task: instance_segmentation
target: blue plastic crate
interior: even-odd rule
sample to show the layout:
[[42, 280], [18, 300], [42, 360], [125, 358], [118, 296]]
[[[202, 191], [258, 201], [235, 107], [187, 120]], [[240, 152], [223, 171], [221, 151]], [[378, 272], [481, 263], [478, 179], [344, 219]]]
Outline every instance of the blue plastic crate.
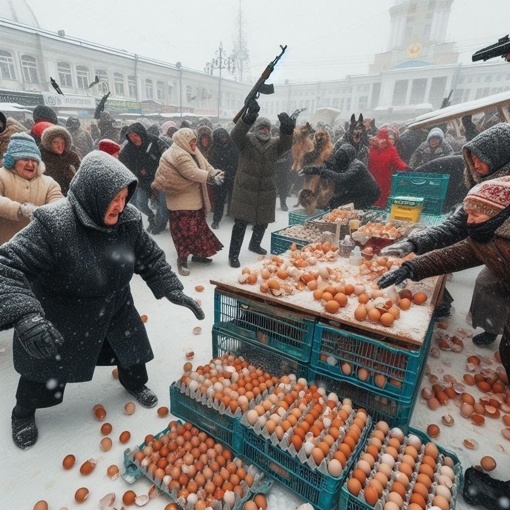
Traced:
[[241, 338], [213, 326], [212, 333], [212, 347], [213, 357], [221, 356], [225, 354], [231, 354], [235, 356], [241, 356], [252, 365], [265, 371], [273, 376], [280, 377], [287, 374], [295, 374], [297, 378], [303, 377], [308, 379], [308, 364], [303, 363], [291, 358], [286, 354], [267, 347], [263, 344], [253, 342], [244, 338]]
[[323, 210], [319, 209], [312, 215], [308, 215], [305, 209], [297, 209], [289, 212], [288, 217], [288, 222], [289, 226], [299, 224], [304, 224], [306, 221], [314, 219], [326, 214], [327, 210]]
[[291, 309], [277, 306], [273, 303], [268, 304], [261, 300], [251, 299], [216, 289], [214, 297], [214, 320], [216, 328], [234, 336], [261, 343], [279, 353], [285, 354], [299, 361], [309, 362], [311, 353], [314, 332], [315, 316], [308, 316]]
[[425, 173], [419, 172], [397, 172], [392, 175], [391, 192], [391, 196], [405, 196], [420, 197], [425, 199], [429, 198], [444, 199], [447, 194], [450, 175], [448, 174]]
[[218, 441], [233, 449], [234, 439], [234, 422], [238, 419], [227, 415], [218, 413], [218, 411], [203, 404], [181, 392], [174, 382], [170, 387], [170, 410], [173, 415], [185, 421], [191, 422]]
[[[435, 443], [437, 446], [441, 455], [451, 457], [454, 462], [454, 467], [455, 479], [454, 488], [450, 502], [450, 510], [454, 510], [456, 506], [457, 496], [463, 485], [463, 468], [456, 454]], [[343, 510], [373, 510], [373, 506], [369, 505], [362, 499], [351, 494], [347, 489], [347, 484], [345, 483], [341, 490], [340, 504], [339, 508]], [[422, 443], [433, 442], [423, 431], [414, 428], [410, 428], [408, 433], [417, 435], [422, 441]], [[403, 508], [407, 507], [405, 503]]]
[[244, 426], [241, 422], [237, 422], [235, 428], [236, 441], [242, 451], [242, 455], [248, 462], [253, 464], [296, 494], [309, 502], [318, 510], [337, 510], [342, 485], [352, 465], [359, 455], [366, 440], [370, 425], [364, 430], [355, 450], [349, 458], [340, 476], [336, 478], [325, 474], [303, 463], [299, 459], [263, 437], [258, 435], [251, 427]]
[[[421, 374], [427, 360], [433, 329], [433, 323], [430, 324], [422, 347], [410, 346], [403, 343], [396, 344], [396, 340], [377, 335], [369, 337], [362, 335], [360, 330], [348, 329], [344, 326], [334, 327], [321, 323], [316, 323], [311, 360], [311, 368], [329, 377], [333, 380], [346, 381], [354, 385], [393, 399], [397, 399], [403, 403], [410, 403], [420, 383]], [[384, 386], [377, 386], [374, 379], [376, 373], [386, 377], [386, 382]], [[343, 373], [341, 368], [344, 361], [351, 366], [351, 372], [347, 375]], [[363, 381], [359, 377], [360, 369], [365, 369], [369, 374], [369, 378]]]
[[345, 381], [333, 380], [329, 375], [325, 374], [318, 370], [310, 369], [308, 381], [313, 381], [318, 385], [326, 388], [328, 392], [335, 392], [341, 398], [348, 398], [352, 400], [354, 407], [359, 408], [364, 408], [375, 422], [382, 420], [386, 421], [391, 427], [399, 427], [405, 432], [407, 431], [419, 391], [416, 391], [410, 402], [403, 402], [399, 399], [391, 398], [382, 395], [377, 391], [371, 391]]
[[286, 229], [282, 229], [271, 233], [271, 245], [270, 249], [271, 253], [277, 255], [285, 252], [290, 249], [291, 245], [294, 243], [297, 248], [301, 248], [310, 243], [311, 242], [307, 240], [288, 237], [280, 234], [281, 231]]

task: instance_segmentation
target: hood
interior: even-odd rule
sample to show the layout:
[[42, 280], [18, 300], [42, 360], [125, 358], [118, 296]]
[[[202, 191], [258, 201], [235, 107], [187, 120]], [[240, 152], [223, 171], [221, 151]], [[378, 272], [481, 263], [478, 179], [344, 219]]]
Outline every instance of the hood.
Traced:
[[67, 119], [66, 124], [66, 128], [70, 131], [75, 131], [79, 129], [81, 124], [79, 118], [76, 116], [72, 116]]
[[52, 126], [45, 129], [42, 134], [41, 139], [41, 144], [47, 151], [52, 152], [51, 145], [55, 138], [60, 137], [64, 139], [65, 143], [65, 152], [70, 152], [72, 145], [72, 138], [69, 132], [66, 128], [59, 126]]
[[7, 123], [7, 119], [5, 115], [0, 110], [0, 133], [4, 131]]
[[169, 136], [168, 131], [171, 127], [174, 131], [169, 135], [172, 136], [174, 132], [178, 130], [178, 128], [177, 124], [173, 121], [167, 121], [163, 123], [161, 127], [162, 133], [165, 136]]
[[445, 137], [444, 133], [440, 128], [436, 127], [431, 129], [427, 136], [427, 141], [429, 141], [433, 138], [439, 138], [443, 143]]
[[148, 138], [147, 134], [148, 136], [147, 130], [144, 125], [139, 122], [136, 122], [132, 124], [126, 129], [126, 135], [125, 133], [126, 139], [127, 139], [129, 144], [133, 145], [133, 147], [137, 147], [128, 139], [128, 134], [133, 133], [135, 133], [139, 135], [142, 139], [142, 146], [146, 145]]
[[195, 154], [196, 151], [192, 151], [190, 145], [189, 145], [192, 140], [197, 138], [196, 134], [192, 129], [188, 128], [182, 128], [176, 131], [172, 137], [173, 142], [180, 147], [186, 151], [191, 154]]
[[95, 150], [85, 156], [82, 161], [79, 170], [71, 181], [68, 193], [68, 197], [80, 218], [87, 226], [111, 230], [104, 225], [104, 216], [108, 207], [115, 196], [124, 188], [128, 188], [127, 204], [134, 192], [138, 181], [127, 168], [115, 158], [101, 151]]
[[43, 105], [37, 105], [33, 112], [33, 118], [34, 122], [42, 121], [46, 121], [56, 125], [58, 124], [58, 119], [56, 113], [52, 109], [47, 106]]
[[[475, 172], [473, 162], [471, 155], [474, 154], [480, 159], [489, 165], [489, 176], [497, 171], [504, 166], [510, 163], [510, 124], [504, 123], [500, 123], [482, 132], [463, 146], [463, 155], [467, 166], [466, 171], [466, 180], [470, 184], [469, 188], [481, 180], [479, 175]], [[485, 180], [488, 176], [483, 177]]]
[[340, 168], [346, 167], [353, 162], [356, 157], [356, 151], [352, 145], [348, 144], [342, 144], [336, 151], [334, 156], [335, 162], [340, 163]]
[[221, 144], [221, 138], [226, 137], [227, 139], [227, 144], [229, 140], [230, 142], [230, 136], [228, 132], [225, 128], [218, 128], [214, 130], [213, 135], [213, 143], [216, 144]]
[[209, 137], [212, 142], [213, 132], [213, 131], [209, 126], [205, 125], [201, 125], [201, 126], [197, 128], [197, 142], [199, 142], [200, 138], [205, 135]]
[[102, 132], [112, 128], [116, 121], [110, 113], [104, 111], [100, 113], [100, 117], [98, 123], [98, 127], [100, 130]]

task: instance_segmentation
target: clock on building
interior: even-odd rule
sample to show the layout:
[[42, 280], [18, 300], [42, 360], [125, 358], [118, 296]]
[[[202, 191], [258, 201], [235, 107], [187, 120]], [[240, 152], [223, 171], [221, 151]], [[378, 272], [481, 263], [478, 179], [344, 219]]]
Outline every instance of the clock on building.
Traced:
[[406, 56], [411, 59], [417, 58], [421, 53], [422, 49], [422, 45], [420, 43], [416, 42], [411, 44], [410, 44], [406, 50]]

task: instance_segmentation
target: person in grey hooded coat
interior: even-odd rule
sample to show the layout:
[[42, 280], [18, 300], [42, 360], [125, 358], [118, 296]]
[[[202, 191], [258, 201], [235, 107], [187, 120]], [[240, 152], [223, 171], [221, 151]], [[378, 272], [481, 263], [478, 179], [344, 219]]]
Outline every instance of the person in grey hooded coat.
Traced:
[[139, 211], [128, 203], [136, 188], [137, 180], [125, 166], [114, 158], [100, 151], [93, 151], [83, 159], [80, 170], [72, 181], [67, 198], [35, 210], [31, 223], [0, 249], [0, 330], [14, 327], [13, 355], [15, 369], [20, 375], [16, 398], [17, 402], [12, 414], [12, 437], [17, 446], [23, 449], [34, 445], [38, 435], [35, 419], [35, 409], [57, 405], [62, 401], [66, 383], [92, 380], [96, 365], [118, 365], [120, 383], [142, 405], [153, 408], [158, 398], [146, 385], [148, 378], [145, 364], [154, 357], [146, 331], [131, 295], [130, 281], [135, 273], [141, 276], [157, 299], [165, 297], [175, 304], [190, 308], [199, 320], [205, 316], [199, 305], [182, 292], [183, 286], [165, 259], [164, 253], [145, 231]]

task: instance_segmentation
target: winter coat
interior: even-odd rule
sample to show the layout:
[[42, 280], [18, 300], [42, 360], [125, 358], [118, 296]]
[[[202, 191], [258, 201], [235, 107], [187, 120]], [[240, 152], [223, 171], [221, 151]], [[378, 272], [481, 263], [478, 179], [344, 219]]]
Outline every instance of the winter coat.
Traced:
[[401, 159], [408, 164], [416, 149], [426, 140], [428, 135], [428, 131], [424, 129], [408, 129], [400, 134], [399, 138], [396, 143], [396, 147]]
[[409, 162], [409, 167], [415, 168], [436, 159], [454, 154], [454, 150], [449, 143], [444, 140], [436, 147], [433, 149], [427, 141], [423, 142], [419, 146], [414, 152]]
[[460, 155], [450, 155], [433, 160], [417, 168], [413, 169], [413, 172], [422, 173], [426, 173], [449, 174], [449, 179], [447, 193], [446, 197], [444, 201], [442, 211], [446, 213], [451, 211], [456, 206], [461, 204], [468, 191], [465, 181], [464, 176], [465, 163], [464, 158]]
[[[126, 131], [126, 135], [127, 143], [122, 148], [119, 155], [119, 159], [137, 178], [139, 182], [139, 186], [147, 192], [151, 194], [151, 185], [153, 181], [162, 155], [168, 147], [161, 139], [148, 133], [145, 127], [141, 123], [137, 122], [130, 125]], [[131, 133], [137, 133], [142, 139], [142, 143], [139, 148], [131, 142], [127, 136]]]
[[349, 144], [340, 145], [339, 151], [343, 151], [347, 156], [348, 162], [340, 163], [337, 156], [338, 150], [332, 158], [326, 162], [326, 166], [321, 172], [321, 178], [327, 178], [334, 182], [334, 195], [330, 202], [330, 208], [335, 208], [353, 202], [356, 209], [366, 209], [373, 205], [380, 195], [380, 190], [378, 184], [362, 162], [356, 159], [355, 154], [356, 152], [353, 146]]
[[[222, 170], [225, 174], [225, 183], [233, 182], [236, 174], [239, 161], [239, 151], [232, 141], [231, 137], [225, 128], [219, 128], [213, 131], [213, 142], [208, 161], [215, 169]], [[224, 144], [220, 139], [224, 137], [228, 138]]]
[[232, 140], [239, 150], [240, 154], [239, 166], [234, 183], [234, 189], [230, 209], [230, 213], [233, 218], [256, 224], [267, 224], [275, 221], [276, 198], [277, 194], [275, 176], [275, 164], [277, 159], [286, 152], [290, 150], [292, 146], [293, 135], [280, 132], [280, 136], [263, 143], [253, 134], [248, 132], [251, 126], [240, 119], [232, 130], [231, 135]]
[[[197, 134], [197, 147], [200, 151], [203, 156], [209, 161], [211, 151], [213, 142], [213, 131], [208, 125], [202, 125], [196, 129]], [[203, 136], [207, 137], [210, 142], [206, 145], [202, 145], [202, 138]]]
[[44, 163], [40, 163], [37, 176], [30, 180], [25, 179], [17, 174], [14, 169], [8, 170], [4, 168], [0, 168], [0, 245], [11, 239], [15, 234], [28, 225], [30, 219], [23, 217], [19, 218], [18, 213], [21, 203], [29, 203], [40, 206], [50, 203], [63, 198], [60, 187], [56, 181], [50, 177], [44, 175]]
[[[58, 182], [61, 188], [63, 195], [66, 196], [68, 191], [70, 182], [79, 168], [80, 164], [80, 159], [78, 155], [72, 148], [72, 139], [70, 134], [65, 128], [58, 126], [53, 126], [43, 131], [40, 148], [41, 157], [46, 167], [46, 175], [51, 177]], [[51, 144], [56, 137], [64, 138], [65, 144], [65, 148], [63, 154], [56, 154], [51, 148]]]
[[100, 140], [105, 139], [110, 139], [116, 142], [120, 140], [120, 130], [117, 126], [117, 122], [115, 120], [112, 115], [104, 111], [100, 113], [100, 118], [98, 122], [98, 127], [100, 135], [94, 142], [94, 148], [96, 148]]
[[[463, 152], [465, 164], [464, 177], [466, 185], [469, 189], [479, 182], [510, 175], [510, 124], [498, 124], [481, 133], [472, 140], [464, 145]], [[466, 238], [468, 234], [466, 223], [467, 216], [462, 206], [443, 223], [420, 232], [410, 235], [408, 239], [415, 245], [417, 254], [425, 253], [431, 250], [452, 245]], [[482, 176], [476, 173], [472, 164], [471, 152], [490, 162], [488, 175]]]
[[95, 150], [85, 158], [82, 168], [72, 183], [67, 198], [35, 210], [33, 222], [0, 249], [0, 330], [11, 328], [18, 321], [29, 314], [42, 314], [55, 325], [64, 338], [64, 344], [60, 347], [58, 360], [41, 360], [32, 358], [21, 345], [15, 336], [13, 345], [14, 365], [17, 372], [32, 381], [43, 382], [54, 379], [60, 382], [77, 382], [91, 380], [103, 342], [107, 339], [123, 368], [150, 361], [153, 355], [146, 331], [131, 295], [130, 282], [135, 273], [142, 277], [158, 300], [174, 290], [182, 290], [182, 285], [166, 261], [164, 253], [145, 231], [140, 214], [136, 208], [128, 204], [114, 227], [105, 227], [103, 221], [106, 210], [112, 200], [123, 188], [128, 187], [128, 201], [134, 191], [136, 180], [124, 166], [112, 157]]
[[73, 143], [77, 150], [78, 154], [81, 159], [87, 154], [93, 150], [93, 141], [91, 136], [89, 132], [79, 126], [77, 129], [73, 130], [69, 129], [70, 135], [71, 133]]
[[0, 134], [0, 167], [3, 166], [3, 156], [7, 150], [8, 145], [12, 134], [20, 132], [27, 132], [26, 128], [19, 122], [12, 118], [6, 118], [0, 111], [0, 124], [4, 127]]
[[189, 145], [178, 131], [173, 136], [173, 145], [163, 153], [152, 187], [155, 191], [163, 191], [166, 196], [167, 207], [170, 211], [185, 210], [199, 210], [203, 208], [208, 212], [211, 208], [207, 188], [207, 179], [216, 173], [214, 168], [207, 161], [197, 148], [193, 154]]
[[381, 208], [385, 208], [389, 196], [391, 191], [391, 185], [392, 175], [394, 171], [399, 171], [408, 170], [407, 164], [401, 160], [395, 147], [390, 145], [383, 149], [381, 149], [375, 145], [371, 145], [369, 151], [368, 169], [374, 178], [380, 189], [381, 195], [374, 205]]

